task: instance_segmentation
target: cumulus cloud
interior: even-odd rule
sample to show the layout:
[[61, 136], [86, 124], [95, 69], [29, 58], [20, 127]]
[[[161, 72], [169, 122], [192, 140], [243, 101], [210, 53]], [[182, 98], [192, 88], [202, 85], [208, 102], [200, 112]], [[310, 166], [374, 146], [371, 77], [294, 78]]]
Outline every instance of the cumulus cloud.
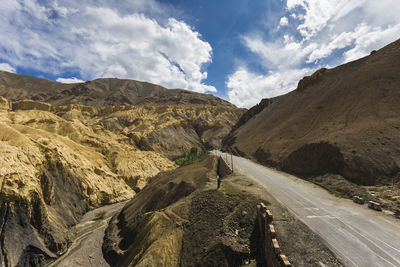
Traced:
[[271, 71], [266, 75], [257, 74], [250, 71], [244, 67], [240, 67], [236, 72], [229, 76], [226, 84], [228, 88], [232, 88], [228, 94], [229, 100], [239, 106], [244, 107], [250, 107], [259, 102], [263, 98], [265, 97], [265, 92], [268, 91], [268, 97], [272, 97], [280, 95], [288, 89], [286, 88], [295, 88], [297, 84], [297, 81], [310, 72], [310, 70], [306, 68], [302, 69], [285, 69], [277, 71]]
[[60, 78], [62, 77], [56, 79], [56, 81], [60, 83], [65, 83], [69, 84], [74, 83], [81, 83], [86, 82], [75, 77], [69, 78]]
[[287, 26], [289, 23], [288, 18], [286, 17], [282, 17], [280, 20], [280, 26]]
[[[300, 24], [297, 28], [304, 37], [309, 38], [316, 35], [328, 25], [331, 25], [332, 22], [338, 21], [355, 9], [364, 5], [367, 0], [338, 0], [334, 1], [326, 0], [287, 0], [287, 10], [293, 10], [297, 7], [302, 7], [305, 12], [303, 18], [304, 22]], [[375, 0], [368, 0], [371, 1]]]
[[348, 50], [344, 54], [344, 62], [348, 62], [354, 60], [355, 60], [368, 54], [373, 50], [381, 47], [391, 42], [396, 38], [400, 38], [400, 23], [396, 24], [391, 27], [384, 28], [380, 27], [374, 27], [367, 25], [360, 25], [367, 34], [358, 36], [354, 40], [354, 47]]
[[[340, 0], [336, 1], [324, 0], [287, 0], [285, 8], [286, 14], [276, 23], [278, 27], [278, 37], [272, 41], [262, 33], [253, 33], [243, 36], [243, 44], [253, 53], [259, 57], [259, 62], [264, 72], [256, 73], [251, 71], [243, 65], [238, 66], [235, 72], [227, 77], [226, 85], [230, 90], [228, 94], [230, 101], [237, 105], [248, 107], [257, 103], [262, 98], [275, 96], [295, 89], [298, 80], [321, 67], [345, 63], [367, 55], [373, 50], [378, 49], [400, 37], [400, 6], [396, 0], [383, 0], [378, 2], [374, 0]], [[295, 22], [280, 28], [286, 22], [281, 20], [290, 16]], [[251, 93], [246, 93], [246, 87]], [[276, 29], [276, 25], [270, 28]]]
[[245, 36], [243, 39], [244, 43], [249, 50], [259, 56], [261, 63], [265, 68], [272, 69], [286, 69], [291, 67], [296, 66], [301, 63], [305, 56], [311, 52], [316, 48], [316, 44], [311, 44], [305, 47], [301, 43], [297, 42], [292, 38], [285, 34], [282, 39], [279, 39], [272, 42], [265, 42], [261, 35], [255, 34], [257, 35]]
[[136, 79], [160, 84], [169, 88], [180, 88], [203, 92], [216, 92], [215, 87], [204, 84], [207, 74], [205, 67], [211, 62], [212, 50], [210, 44], [202, 39], [201, 35], [186, 23], [170, 17], [157, 2], [150, 0], [129, 1], [93, 0], [83, 2], [76, 0], [43, 1], [35, 0], [20, 2], [12, 0], [4, 0], [0, 14], [0, 34], [9, 38], [0, 38], [0, 59], [13, 65], [37, 70], [59, 76], [65, 73], [79, 73], [80, 78], [87, 80], [102, 77], [115, 77]]
[[0, 63], [0, 70], [9, 72], [14, 73], [16, 72], [16, 69], [7, 63]]

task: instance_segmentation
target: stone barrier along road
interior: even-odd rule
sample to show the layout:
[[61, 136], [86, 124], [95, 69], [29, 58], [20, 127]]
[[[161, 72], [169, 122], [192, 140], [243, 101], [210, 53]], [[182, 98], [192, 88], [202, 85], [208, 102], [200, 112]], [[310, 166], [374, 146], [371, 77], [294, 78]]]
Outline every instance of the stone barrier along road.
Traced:
[[257, 207], [257, 221], [260, 238], [262, 246], [262, 255], [267, 264], [274, 267], [281, 266], [292, 266], [287, 257], [283, 254], [278, 242], [275, 231], [274, 227], [272, 224], [273, 218], [272, 213], [265, 207], [264, 203], [260, 203]]
[[220, 178], [222, 178], [229, 175], [233, 173], [230, 167], [226, 161], [221, 157], [219, 157], [218, 164], [218, 174]]
[[382, 211], [382, 209], [380, 203], [372, 201], [369, 201], [368, 203], [368, 207], [371, 209], [378, 211]]

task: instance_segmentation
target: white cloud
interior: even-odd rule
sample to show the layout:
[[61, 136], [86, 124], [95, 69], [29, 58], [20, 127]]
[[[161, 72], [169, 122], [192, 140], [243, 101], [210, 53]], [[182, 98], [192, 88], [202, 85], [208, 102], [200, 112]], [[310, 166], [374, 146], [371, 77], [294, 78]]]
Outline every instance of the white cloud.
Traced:
[[[298, 6], [302, 7], [305, 11], [304, 22], [298, 26], [299, 32], [305, 37], [309, 38], [317, 34], [327, 26], [331, 22], [339, 20], [346, 15], [351, 11], [358, 7], [362, 6], [367, 0], [338, 0], [334, 1], [328, 0], [287, 0], [287, 9], [292, 10]], [[376, 0], [369, 0], [374, 1]]]
[[[228, 94], [230, 101], [237, 105], [248, 107], [257, 103], [263, 98], [286, 93], [295, 88], [299, 79], [304, 75], [309, 74], [321, 67], [340, 64], [368, 55], [373, 50], [378, 49], [400, 37], [400, 6], [397, 0], [342, 0], [335, 1], [325, 0], [286, 0], [286, 13], [277, 23], [279, 36], [270, 42], [262, 33], [254, 34], [254, 32], [243, 37], [244, 44], [249, 50], [260, 58], [259, 63], [264, 70], [258, 73], [252, 72], [242, 65], [238, 66], [235, 72], [228, 76], [226, 85], [230, 90]], [[290, 16], [295, 20], [287, 27], [281, 27], [282, 19]], [[252, 93], [245, 93], [246, 88]], [[270, 27], [276, 30], [276, 25]], [[295, 28], [296, 34], [292, 33]]]
[[344, 62], [348, 62], [359, 58], [369, 54], [371, 51], [384, 46], [393, 41], [394, 36], [400, 37], [400, 23], [392, 26], [385, 29], [378, 27], [373, 28], [370, 26], [365, 26], [366, 30], [368, 34], [361, 35], [354, 39], [354, 47], [344, 53]]
[[16, 72], [16, 69], [7, 63], [0, 63], [0, 70], [9, 72], [14, 73]]
[[260, 57], [262, 63], [266, 68], [271, 69], [285, 69], [301, 63], [305, 56], [311, 52], [316, 48], [316, 44], [311, 44], [308, 46], [304, 47], [302, 43], [295, 41], [287, 35], [283, 36], [283, 40], [281, 39], [277, 40], [273, 42], [265, 42], [260, 35], [251, 35], [243, 38], [245, 44], [250, 51], [256, 54]]
[[168, 17], [162, 6], [153, 0], [128, 1], [94, 0], [84, 2], [76, 0], [69, 1], [61, 0], [45, 5], [46, 1], [32, 0], [18, 2], [11, 0], [4, 0], [6, 8], [0, 10], [0, 35], [9, 37], [0, 39], [0, 58], [15, 66], [19, 66], [57, 75], [61, 75], [65, 72], [78, 72], [82, 78], [86, 80], [103, 77], [110, 77], [129, 78], [157, 83], [169, 88], [180, 88], [203, 92], [209, 91], [216, 92], [215, 87], [204, 84], [207, 74], [204, 69], [211, 61], [212, 49], [209, 43], [202, 40], [201, 35], [184, 22]]
[[236, 72], [229, 76], [226, 83], [227, 87], [231, 89], [228, 94], [229, 100], [236, 105], [242, 107], [246, 107], [248, 108], [259, 102], [261, 99], [265, 97], [265, 92], [268, 92], [268, 97], [272, 97], [280, 95], [288, 91], [288, 89], [295, 89], [297, 85], [297, 81], [305, 75], [310, 73], [310, 69], [289, 69], [272, 71], [265, 75], [255, 74], [244, 67], [240, 67]]
[[289, 23], [288, 18], [286, 17], [282, 17], [280, 20], [280, 26], [287, 26]]
[[60, 83], [65, 83], [69, 84], [74, 83], [81, 83], [86, 82], [75, 77], [69, 78], [62, 78], [60, 77], [55, 80]]

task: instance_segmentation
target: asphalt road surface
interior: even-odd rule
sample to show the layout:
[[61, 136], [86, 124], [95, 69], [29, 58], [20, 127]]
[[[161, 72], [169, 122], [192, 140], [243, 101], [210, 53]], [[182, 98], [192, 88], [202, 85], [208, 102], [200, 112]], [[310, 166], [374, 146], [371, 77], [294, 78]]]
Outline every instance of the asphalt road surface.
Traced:
[[[362, 206], [356, 204], [349, 200], [338, 198], [330, 194], [325, 190], [311, 183], [287, 174], [273, 170], [243, 158], [233, 156], [234, 171], [253, 178], [261, 184], [280, 202], [311, 229], [323, 238], [331, 249], [346, 266], [400, 266], [400, 223], [394, 219], [375, 211], [368, 209], [366, 205]], [[215, 153], [226, 158], [225, 154], [215, 150]], [[228, 162], [230, 162], [230, 156], [228, 156]]]

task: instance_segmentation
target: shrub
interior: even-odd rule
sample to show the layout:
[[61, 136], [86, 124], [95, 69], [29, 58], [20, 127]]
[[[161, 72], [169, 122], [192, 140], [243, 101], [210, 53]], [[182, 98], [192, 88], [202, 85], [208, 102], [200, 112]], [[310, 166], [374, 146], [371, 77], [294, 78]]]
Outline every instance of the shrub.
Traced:
[[103, 219], [106, 214], [106, 211], [103, 210], [98, 212], [95, 214], [95, 219], [98, 220]]
[[187, 152], [183, 153], [180, 157], [175, 160], [175, 163], [180, 166], [182, 166], [187, 165], [199, 159], [203, 154], [207, 152], [205, 149], [202, 149], [200, 153], [199, 154], [198, 149], [197, 147], [193, 147]]

